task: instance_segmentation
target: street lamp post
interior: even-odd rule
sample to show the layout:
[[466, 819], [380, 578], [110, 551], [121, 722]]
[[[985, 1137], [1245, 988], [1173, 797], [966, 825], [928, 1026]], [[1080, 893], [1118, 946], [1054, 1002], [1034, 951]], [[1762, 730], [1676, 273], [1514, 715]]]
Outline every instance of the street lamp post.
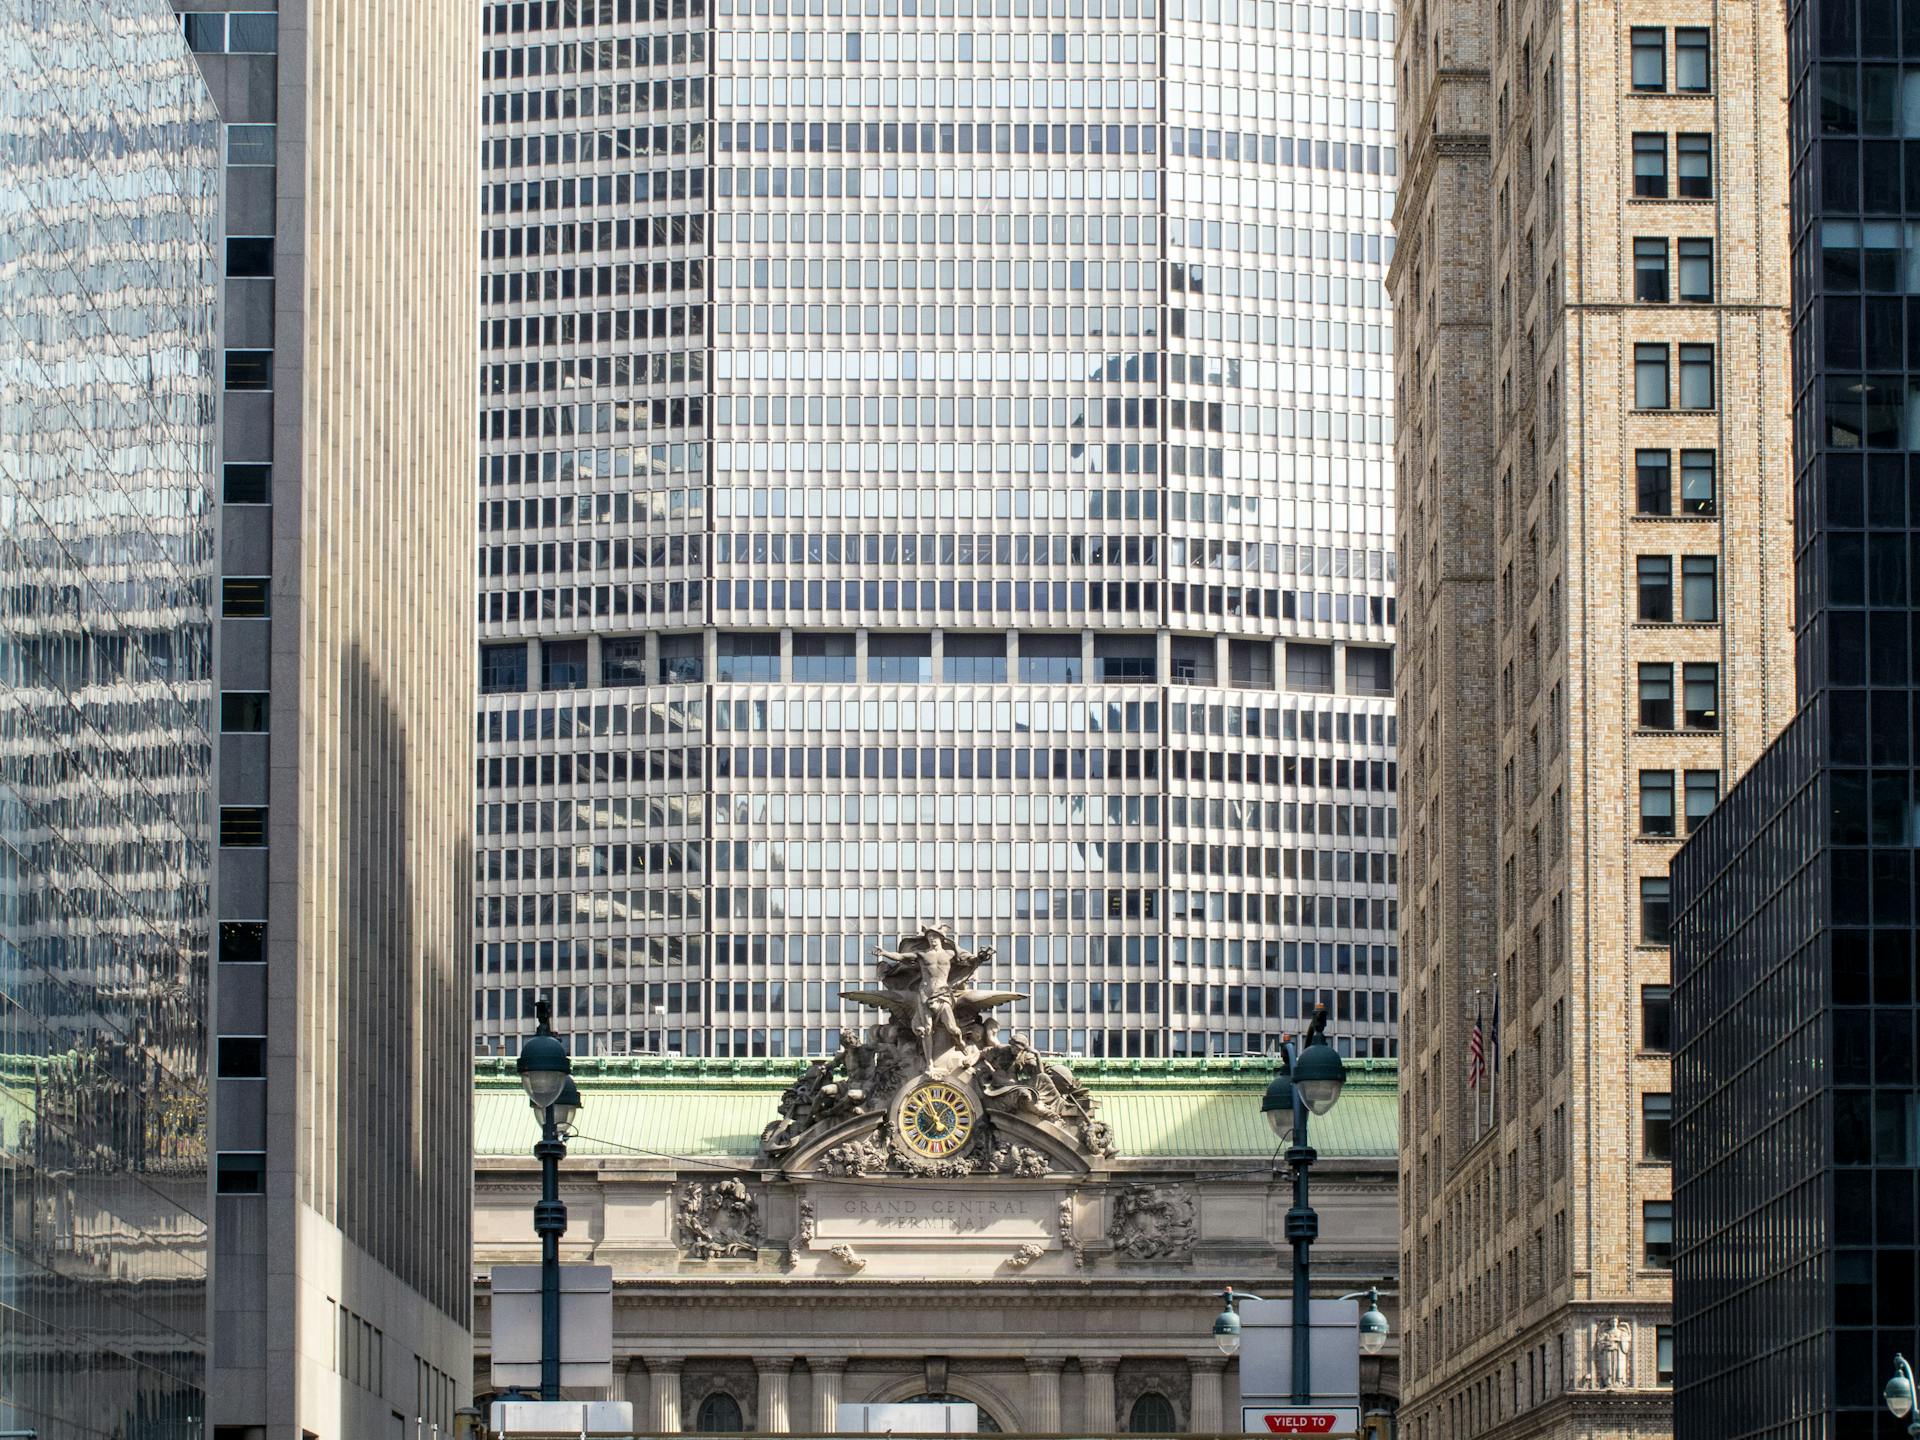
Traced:
[[1293, 1202], [1286, 1218], [1286, 1235], [1293, 1248], [1292, 1314], [1292, 1401], [1303, 1404], [1311, 1399], [1310, 1251], [1319, 1229], [1317, 1213], [1311, 1208], [1309, 1172], [1318, 1155], [1309, 1144], [1309, 1116], [1324, 1116], [1338, 1100], [1346, 1076], [1340, 1054], [1325, 1040], [1326, 1013], [1324, 1004], [1319, 1004], [1297, 1056], [1289, 1041], [1282, 1041], [1281, 1066], [1262, 1101], [1262, 1110], [1279, 1139], [1290, 1144], [1285, 1156], [1293, 1175]]
[[570, 1059], [566, 1046], [551, 1029], [551, 1003], [543, 998], [536, 1004], [537, 1028], [521, 1049], [516, 1066], [531, 1105], [541, 1119], [542, 1135], [533, 1152], [543, 1168], [541, 1197], [534, 1207], [534, 1227], [542, 1246], [541, 1400], [556, 1401], [560, 1398], [560, 1286], [559, 1241], [567, 1228], [567, 1211], [558, 1194], [558, 1164], [566, 1155], [565, 1141], [580, 1106], [580, 1094], [570, 1075]]
[[[1895, 1374], [1886, 1384], [1883, 1394], [1888, 1410], [1897, 1419], [1907, 1418], [1914, 1408], [1916, 1391], [1913, 1373], [1903, 1355], [1897, 1353], [1895, 1359]], [[1908, 1426], [1908, 1435], [1920, 1438], [1920, 1416], [1916, 1416]]]

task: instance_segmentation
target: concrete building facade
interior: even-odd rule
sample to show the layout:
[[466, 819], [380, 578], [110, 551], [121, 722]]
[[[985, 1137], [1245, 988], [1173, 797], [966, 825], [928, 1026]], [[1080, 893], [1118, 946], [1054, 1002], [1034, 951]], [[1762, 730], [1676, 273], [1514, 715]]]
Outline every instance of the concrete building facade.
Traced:
[[448, 1433], [469, 1367], [471, 1181], [467, 1098], [471, 731], [448, 714], [473, 688], [470, 480], [476, 451], [473, 389], [478, 18], [469, 6], [300, 0], [267, 10], [176, 4], [225, 128], [224, 345], [217, 694], [220, 723], [213, 986], [215, 1179], [210, 1372], [213, 1440]]
[[1325, 997], [1344, 1044], [1383, 1057], [1397, 1044], [1393, 544], [1384, 276], [1394, 174], [1391, 12], [1247, 0], [713, 0], [515, 0], [485, 6], [482, 438], [474, 1027], [481, 1053], [511, 1054], [542, 991], [584, 1050], [754, 1056], [823, 1053], [846, 1013], [838, 994], [882, 936], [934, 916], [1000, 948], [1044, 1050], [1120, 1057], [1259, 1051]]
[[[1436, 0], [1403, 5], [1397, 59], [1405, 166], [1395, 267], [1400, 545], [1407, 607], [1402, 636], [1404, 1038], [1402, 1220], [1408, 1291], [1403, 1424], [1411, 1436], [1670, 1434], [1672, 1207], [1667, 863], [1674, 847], [1790, 716], [1792, 691], [1788, 413], [1785, 21], [1779, 3], [1574, 5]], [[1469, 1085], [1476, 1024], [1487, 1073]]]

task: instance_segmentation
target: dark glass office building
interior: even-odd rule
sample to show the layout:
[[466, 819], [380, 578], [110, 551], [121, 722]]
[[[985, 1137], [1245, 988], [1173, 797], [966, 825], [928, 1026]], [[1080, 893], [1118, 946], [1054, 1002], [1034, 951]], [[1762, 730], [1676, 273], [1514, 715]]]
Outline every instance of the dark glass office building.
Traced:
[[1848, 1437], [1898, 1433], [1879, 1398], [1896, 1351], [1917, 1351], [1916, 1170], [1920, 1154], [1915, 1058], [1915, 917], [1919, 882], [1920, 638], [1915, 599], [1920, 579], [1920, 0], [1798, 0], [1789, 6], [1797, 623], [1798, 716], [1674, 860], [1676, 1434], [1688, 1436]]
[[200, 1440], [206, 1411], [207, 1091], [212, 511], [215, 442], [220, 125], [165, 0], [0, 0], [0, 1432], [50, 1439]]

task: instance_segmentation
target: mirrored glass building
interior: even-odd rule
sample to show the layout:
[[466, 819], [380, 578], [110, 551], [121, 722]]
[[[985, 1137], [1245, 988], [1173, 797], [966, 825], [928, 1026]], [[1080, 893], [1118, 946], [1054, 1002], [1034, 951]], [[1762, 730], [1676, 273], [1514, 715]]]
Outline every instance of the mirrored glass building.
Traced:
[[1910, 0], [1828, 0], [1790, 5], [1795, 561], [1798, 715], [1673, 861], [1675, 1423], [1679, 1433], [1846, 1439], [1899, 1432], [1880, 1402], [1897, 1351], [1913, 1357], [1920, 1342], [1920, 1091], [1916, 1090], [1915, 933], [1920, 809], [1916, 809], [1916, 574], [1920, 572], [1920, 319], [1913, 255], [1920, 205], [1913, 96], [1920, 93], [1920, 5]]
[[476, 1048], [511, 1051], [542, 991], [583, 1049], [725, 1055], [820, 1054], [848, 1015], [839, 990], [871, 979], [871, 948], [909, 924], [942, 921], [1001, 950], [1002, 975], [1032, 998], [1022, 1021], [1050, 1051], [1113, 1056], [1259, 1052], [1325, 998], [1341, 1045], [1388, 1056], [1398, 1033], [1391, 335], [1384, 285], [1395, 180], [1391, 8], [1239, 0], [514, 0], [485, 6], [476, 918]]
[[0, 583], [0, 1430], [52, 1440], [101, 1435], [182, 1440], [204, 1433], [208, 1232], [207, 1042], [212, 632], [220, 126], [169, 8], [142, 0], [4, 0], [0, 11]]

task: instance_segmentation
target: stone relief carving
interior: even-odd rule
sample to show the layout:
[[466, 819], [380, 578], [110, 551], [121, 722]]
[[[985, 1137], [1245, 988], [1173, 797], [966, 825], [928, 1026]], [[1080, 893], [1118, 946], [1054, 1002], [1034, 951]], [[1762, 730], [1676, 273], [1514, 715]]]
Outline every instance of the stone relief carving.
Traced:
[[856, 1272], [863, 1270], [869, 1262], [850, 1245], [842, 1244], [831, 1248], [829, 1253], [837, 1260]]
[[1074, 1223], [1075, 1201], [1073, 1195], [1062, 1197], [1058, 1204], [1057, 1230], [1063, 1248], [1072, 1254], [1077, 1267], [1084, 1267], [1086, 1263], [1084, 1248], [1075, 1236]]
[[1165, 1260], [1185, 1260], [1190, 1257], [1196, 1230], [1196, 1212], [1192, 1192], [1183, 1185], [1129, 1184], [1121, 1187], [1115, 1195], [1108, 1236], [1118, 1254], [1136, 1261]]
[[1038, 1243], [1030, 1242], [1019, 1246], [1006, 1263], [1010, 1269], [1018, 1270], [1026, 1268], [1045, 1253], [1045, 1248]]
[[800, 1257], [810, 1245], [816, 1235], [817, 1221], [816, 1206], [812, 1200], [803, 1198], [798, 1202], [796, 1228], [793, 1236], [789, 1243], [788, 1265], [797, 1264]]
[[[948, 1176], [988, 1173], [1040, 1176], [1055, 1168], [1038, 1148], [1013, 1144], [994, 1133], [996, 1114], [1064, 1133], [1082, 1155], [1097, 1159], [1112, 1155], [1112, 1137], [1084, 1086], [1018, 1036], [1001, 1040], [993, 1010], [1025, 997], [1018, 992], [974, 989], [972, 978], [993, 956], [992, 946], [963, 951], [948, 926], [925, 926], [903, 937], [897, 950], [876, 949], [881, 988], [843, 991], [843, 998], [874, 1006], [887, 1014], [864, 1036], [842, 1029], [835, 1054], [812, 1064], [781, 1096], [779, 1115], [761, 1134], [762, 1151], [776, 1161], [797, 1149], [808, 1136], [866, 1114], [875, 1118], [873, 1134], [833, 1146], [817, 1167], [828, 1174], [857, 1175], [904, 1172]], [[913, 1104], [920, 1128], [902, 1131], [896, 1099]]]
[[683, 1186], [677, 1206], [679, 1242], [684, 1254], [693, 1259], [755, 1257], [764, 1234], [758, 1200], [741, 1180], [730, 1178], [712, 1182], [694, 1182]]

